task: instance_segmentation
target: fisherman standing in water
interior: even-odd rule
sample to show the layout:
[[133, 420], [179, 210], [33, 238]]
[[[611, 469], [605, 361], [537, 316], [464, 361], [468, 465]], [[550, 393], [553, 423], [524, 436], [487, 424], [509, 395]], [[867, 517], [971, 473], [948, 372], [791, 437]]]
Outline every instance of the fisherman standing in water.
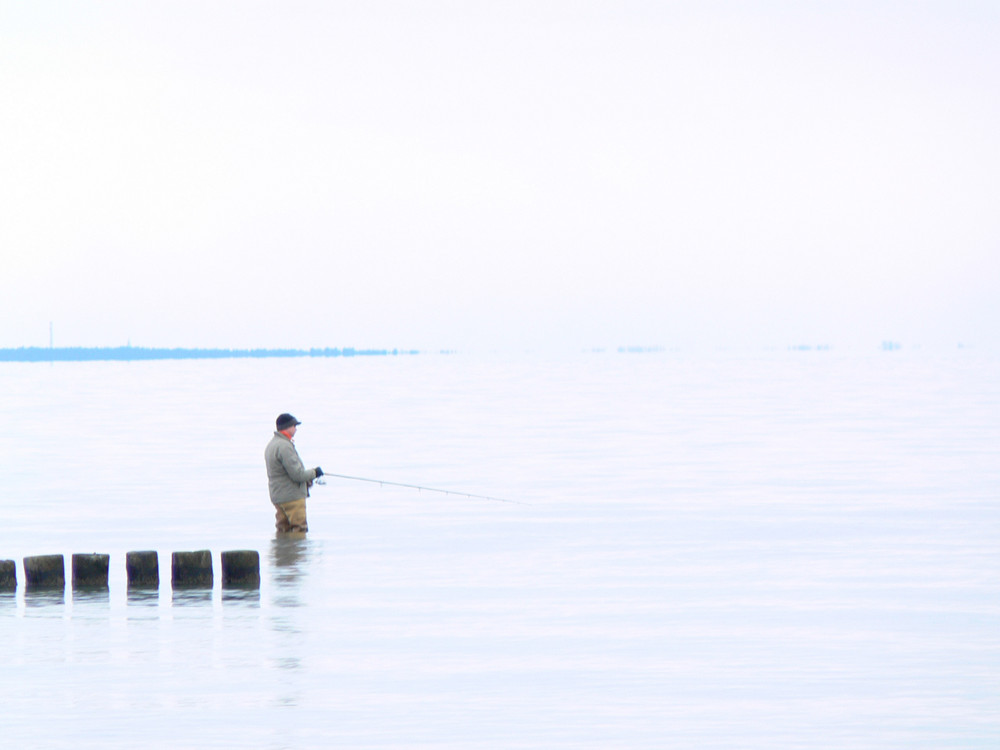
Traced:
[[293, 438], [300, 422], [290, 414], [284, 413], [277, 417], [275, 434], [265, 449], [265, 461], [268, 478], [270, 498], [276, 509], [276, 529], [280, 532], [307, 532], [306, 499], [313, 480], [324, 475], [321, 468], [305, 469], [293, 442]]

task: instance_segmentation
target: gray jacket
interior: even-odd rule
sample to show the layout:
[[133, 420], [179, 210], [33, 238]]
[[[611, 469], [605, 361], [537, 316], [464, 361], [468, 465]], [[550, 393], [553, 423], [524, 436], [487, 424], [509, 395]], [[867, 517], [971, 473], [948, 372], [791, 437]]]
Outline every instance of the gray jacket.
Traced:
[[315, 470], [305, 468], [291, 440], [277, 430], [265, 449], [265, 458], [271, 502], [277, 505], [283, 503], [306, 498], [308, 494], [308, 485], [316, 476]]

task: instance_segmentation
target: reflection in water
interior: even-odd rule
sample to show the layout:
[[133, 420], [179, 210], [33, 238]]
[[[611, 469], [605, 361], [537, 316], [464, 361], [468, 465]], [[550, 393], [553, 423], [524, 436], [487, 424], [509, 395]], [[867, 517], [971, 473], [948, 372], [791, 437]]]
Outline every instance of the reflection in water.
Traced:
[[154, 619], [158, 617], [159, 597], [159, 588], [128, 587], [127, 592], [128, 620], [143, 620]]
[[110, 589], [106, 588], [89, 588], [84, 590], [74, 589], [72, 593], [72, 605], [71, 616], [76, 619], [106, 620], [110, 615]]
[[302, 701], [303, 693], [300, 683], [304, 657], [298, 609], [304, 606], [301, 595], [303, 579], [308, 570], [314, 548], [304, 533], [277, 533], [271, 545], [270, 554], [274, 612], [271, 624], [273, 631], [278, 634], [280, 655], [272, 659], [271, 663], [283, 676], [276, 686], [274, 704], [283, 707], [295, 707]]
[[129, 587], [127, 591], [127, 603], [130, 605], [150, 607], [156, 607], [159, 603], [159, 588], [149, 588]]
[[224, 604], [243, 606], [244, 608], [259, 609], [260, 605], [260, 591], [258, 586], [241, 588], [230, 586], [222, 589], [222, 600]]
[[174, 589], [172, 596], [172, 604], [175, 606], [196, 606], [206, 604], [211, 604], [213, 591], [210, 589]]
[[73, 608], [73, 616], [78, 616], [92, 614], [110, 614], [110, 593], [108, 587], [103, 588], [75, 589], [72, 594]]
[[29, 589], [25, 591], [24, 599], [26, 615], [47, 616], [63, 616], [65, 601], [65, 589]]
[[16, 610], [16, 597], [14, 592], [8, 592], [0, 592], [0, 613], [10, 611], [12, 612]]
[[272, 576], [274, 587], [274, 604], [281, 607], [301, 607], [300, 593], [302, 578], [307, 570], [311, 543], [304, 533], [299, 532], [277, 533], [271, 545]]
[[300, 658], [294, 657], [281, 657], [273, 660], [274, 665], [278, 668], [284, 670], [297, 670], [301, 668], [302, 662]]
[[276, 580], [280, 580], [281, 576], [290, 575], [294, 576], [301, 572], [300, 564], [308, 551], [310, 541], [304, 532], [288, 532], [286, 533], [276, 533], [271, 545], [271, 561], [276, 570]]

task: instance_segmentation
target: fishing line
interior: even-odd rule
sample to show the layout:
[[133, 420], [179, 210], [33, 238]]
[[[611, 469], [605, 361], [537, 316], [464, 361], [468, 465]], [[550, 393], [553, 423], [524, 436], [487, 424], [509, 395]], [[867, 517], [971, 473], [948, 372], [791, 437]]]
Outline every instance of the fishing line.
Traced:
[[349, 480], [360, 481], [378, 484], [382, 486], [386, 485], [414, 489], [421, 491], [439, 492], [448, 495], [454, 495], [468, 498], [495, 501], [523, 505], [528, 505], [527, 503], [503, 498], [468, 493], [459, 491], [449, 490], [390, 481], [335, 474], [324, 472], [323, 477], [314, 481], [318, 484], [326, 484], [323, 480], [327, 477], [332, 477]]

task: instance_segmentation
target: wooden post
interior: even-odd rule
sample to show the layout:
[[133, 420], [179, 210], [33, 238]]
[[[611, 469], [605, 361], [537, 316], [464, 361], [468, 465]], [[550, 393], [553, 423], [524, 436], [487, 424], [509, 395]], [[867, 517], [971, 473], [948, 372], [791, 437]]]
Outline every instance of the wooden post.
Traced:
[[128, 583], [129, 588], [159, 588], [159, 570], [158, 555], [156, 551], [133, 551], [126, 554], [126, 564]]
[[14, 560], [0, 560], [0, 592], [16, 591], [16, 565]]
[[24, 564], [26, 584], [27, 589], [50, 589], [65, 588], [65, 567], [63, 554], [51, 555], [24, 557]]
[[207, 550], [188, 552], [173, 552], [172, 557], [172, 586], [176, 588], [212, 588], [214, 581], [211, 552]]
[[74, 589], [81, 588], [108, 588], [109, 554], [72, 554], [72, 584]]
[[260, 572], [259, 553], [255, 550], [238, 550], [221, 552], [222, 582], [223, 587], [260, 588]]

